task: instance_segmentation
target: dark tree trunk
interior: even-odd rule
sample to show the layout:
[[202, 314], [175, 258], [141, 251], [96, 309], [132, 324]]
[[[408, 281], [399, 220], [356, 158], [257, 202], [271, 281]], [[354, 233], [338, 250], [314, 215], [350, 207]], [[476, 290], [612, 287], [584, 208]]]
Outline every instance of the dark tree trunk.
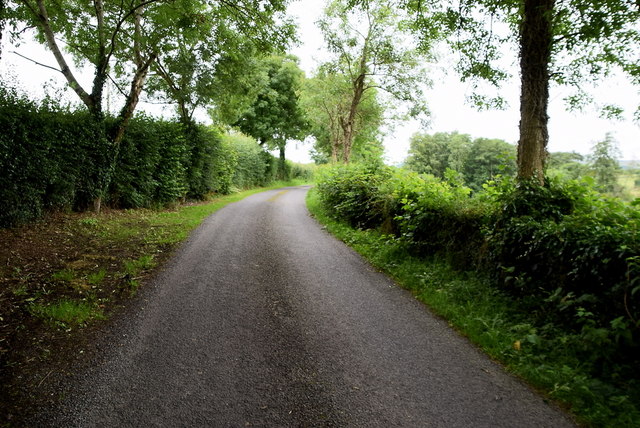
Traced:
[[547, 111], [549, 95], [549, 75], [548, 66], [551, 59], [552, 37], [552, 23], [555, 0], [524, 0], [524, 12], [520, 36], [521, 97], [520, 112], [520, 136], [518, 146], [518, 178], [522, 180], [534, 179], [543, 184], [544, 180], [544, 166], [547, 153], [546, 149], [548, 141], [548, 118]]
[[285, 151], [286, 143], [280, 143], [278, 144], [279, 150], [279, 155], [278, 174], [278, 178], [281, 180], [286, 180], [288, 179], [287, 174]]

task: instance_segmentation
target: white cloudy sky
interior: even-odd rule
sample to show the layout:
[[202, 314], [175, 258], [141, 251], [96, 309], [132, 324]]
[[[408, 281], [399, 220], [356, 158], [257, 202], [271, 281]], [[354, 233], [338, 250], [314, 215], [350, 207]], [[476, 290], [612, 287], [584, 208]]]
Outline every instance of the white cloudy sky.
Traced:
[[[511, 107], [505, 111], [478, 112], [465, 103], [465, 96], [470, 94], [467, 85], [459, 82], [455, 75], [446, 76], [442, 71], [450, 66], [444, 59], [443, 65], [435, 64], [432, 77], [434, 87], [427, 92], [429, 106], [432, 113], [431, 126], [427, 129], [421, 129], [418, 123], [410, 122], [399, 125], [385, 136], [386, 158], [391, 163], [399, 163], [406, 157], [411, 135], [416, 132], [449, 132], [456, 131], [469, 134], [474, 137], [500, 138], [515, 144], [518, 137], [518, 86], [516, 81], [505, 84], [501, 91]], [[598, 118], [594, 108], [587, 108], [586, 113], [571, 113], [566, 111], [562, 99], [567, 93], [566, 89], [552, 88], [549, 115], [550, 151], [575, 151], [587, 154], [595, 141], [603, 138], [607, 132], [611, 132], [619, 143], [623, 159], [640, 160], [640, 127], [630, 119], [623, 121], [611, 121]], [[35, 96], [41, 95], [43, 86], [49, 82], [51, 87], [64, 87], [62, 75], [31, 63], [12, 53], [17, 51], [44, 63], [55, 65], [52, 55], [41, 47], [28, 44], [18, 47], [10, 46], [3, 36], [3, 51], [0, 63], [0, 76], [10, 76]], [[299, 0], [290, 5], [290, 14], [295, 17], [300, 26], [301, 45], [293, 49], [292, 53], [300, 58], [302, 68], [310, 75], [325, 55], [322, 50], [323, 44], [322, 35], [314, 24], [322, 12], [324, 2], [316, 0]], [[622, 79], [603, 81], [595, 91], [597, 100], [602, 103], [613, 102], [627, 107], [630, 113], [640, 104], [639, 88], [631, 86]], [[309, 161], [308, 151], [311, 143], [293, 144], [288, 148], [288, 158], [298, 161]], [[157, 113], [161, 110], [158, 106], [143, 103], [140, 108]], [[90, 80], [90, 72], [84, 79]]]

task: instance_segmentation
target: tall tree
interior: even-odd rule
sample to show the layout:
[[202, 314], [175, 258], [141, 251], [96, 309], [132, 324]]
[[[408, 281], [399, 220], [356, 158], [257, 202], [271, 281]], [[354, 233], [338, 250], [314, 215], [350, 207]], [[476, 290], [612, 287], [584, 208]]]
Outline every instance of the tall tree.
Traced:
[[[401, 5], [413, 14], [413, 24], [419, 39], [428, 50], [436, 38], [447, 38], [453, 48], [461, 54], [459, 69], [463, 78], [482, 78], [496, 85], [509, 75], [495, 64], [508, 43], [515, 43], [519, 49], [521, 86], [520, 107], [520, 136], [518, 146], [518, 176], [522, 179], [534, 179], [542, 183], [546, 156], [549, 90], [550, 82], [573, 85], [578, 93], [567, 100], [574, 106], [585, 100], [585, 93], [580, 89], [586, 81], [594, 81], [616, 70], [621, 70], [629, 75], [636, 83], [640, 82], [640, 68], [637, 64], [640, 47], [640, 33], [637, 26], [640, 15], [640, 6], [635, 2], [623, 0], [466, 0], [441, 2], [433, 0], [402, 0]], [[603, 109], [604, 114], [616, 114], [620, 109], [614, 105]], [[502, 22], [505, 32], [501, 32], [497, 22]], [[354, 0], [354, 3], [368, 3], [368, 0]]]
[[420, 173], [428, 173], [442, 179], [447, 179], [447, 170], [453, 170], [460, 173], [465, 184], [475, 190], [481, 190], [484, 183], [498, 174], [514, 175], [515, 171], [515, 147], [505, 141], [498, 139], [478, 138], [472, 141], [468, 134], [451, 133], [438, 133], [431, 135], [417, 133], [411, 139], [411, 144], [406, 164], [407, 168]]
[[271, 56], [262, 61], [265, 78], [263, 86], [259, 88], [256, 99], [242, 115], [235, 124], [242, 132], [257, 139], [260, 144], [270, 149], [278, 149], [280, 156], [279, 173], [281, 178], [285, 178], [286, 174], [285, 152], [287, 140], [303, 140], [308, 134], [308, 122], [299, 102], [300, 92], [305, 73], [299, 68], [297, 58], [290, 56]]
[[286, 1], [274, 1], [267, 3], [263, 12], [258, 13], [253, 9], [258, 3], [246, 0], [238, 2], [232, 7], [226, 2], [199, 5], [198, 9], [193, 11], [195, 18], [191, 24], [178, 27], [173, 37], [167, 41], [153, 67], [155, 74], [150, 77], [149, 88], [155, 97], [175, 103], [181, 122], [191, 123], [195, 109], [209, 107], [216, 120], [227, 124], [235, 121], [240, 113], [253, 101], [260, 83], [259, 62], [256, 57], [274, 51], [284, 51], [293, 37], [295, 26], [284, 16]]
[[[344, 131], [341, 125], [341, 120], [348, 115], [351, 107], [352, 86], [347, 76], [330, 72], [321, 67], [314, 78], [305, 80], [302, 101], [302, 105], [308, 116], [311, 126], [311, 134], [316, 138], [315, 147], [316, 153], [321, 153], [334, 163], [345, 158]], [[357, 131], [354, 135], [350, 150], [357, 155], [371, 152], [367, 146], [375, 147], [379, 145], [380, 135], [380, 128], [384, 121], [384, 108], [379, 102], [376, 89], [372, 89], [365, 92], [356, 112], [354, 127]], [[347, 158], [351, 158], [350, 152]]]
[[2, 57], [2, 38], [4, 31], [5, 22], [6, 0], [0, 0], [0, 60]]
[[[51, 51], [68, 85], [97, 120], [101, 121], [103, 117], [103, 96], [105, 85], [114, 70], [119, 77], [127, 76], [129, 91], [121, 89], [126, 99], [119, 115], [119, 125], [113, 139], [115, 143], [120, 142], [127, 124], [135, 109], [150, 67], [157, 57], [159, 40], [172, 31], [157, 21], [159, 17], [177, 13], [167, 0], [132, 0], [123, 2], [111, 0], [96, 0], [89, 2], [74, 0], [51, 3], [44, 0], [16, 0], [10, 13], [12, 17], [35, 28], [37, 39]], [[77, 74], [70, 65], [70, 60], [82, 65], [91, 64], [94, 70], [94, 76], [90, 91], [80, 84]]]
[[361, 9], [356, 10], [349, 8], [349, 2], [345, 0], [333, 0], [329, 4], [319, 23], [329, 50], [335, 57], [324, 66], [329, 74], [344, 75], [347, 80], [349, 94], [347, 106], [337, 119], [341, 135], [334, 142], [342, 147], [342, 161], [349, 162], [355, 136], [359, 133], [357, 127], [359, 111], [368, 91], [376, 90], [381, 94], [385, 94], [396, 103], [396, 111], [403, 103], [409, 106], [407, 114], [416, 117], [427, 113], [421, 88], [427, 83], [426, 75], [420, 66], [419, 56], [407, 38], [399, 16], [394, 7], [387, 2], [376, 0], [367, 1]]
[[499, 174], [509, 176], [513, 176], [516, 172], [516, 147], [503, 140], [497, 139], [477, 138], [472, 143], [467, 154], [462, 172], [464, 176], [466, 185], [477, 191], [482, 190], [482, 185]]
[[603, 192], [610, 193], [614, 193], [619, 190], [618, 179], [618, 175], [621, 169], [618, 160], [620, 156], [620, 152], [616, 142], [611, 134], [607, 133], [605, 139], [594, 144], [592, 151], [588, 158], [588, 162], [589, 168], [595, 179], [597, 185]]
[[[109, 181], [109, 172], [113, 167], [115, 149], [122, 139], [129, 121], [134, 113], [150, 70], [160, 56], [173, 51], [175, 35], [190, 32], [197, 35], [205, 14], [210, 14], [213, 6], [207, 0], [64, 0], [49, 2], [42, 0], [12, 0], [7, 14], [13, 24], [13, 35], [18, 38], [21, 33], [20, 22], [36, 29], [37, 40], [46, 45], [53, 55], [58, 65], [58, 70], [91, 114], [99, 128], [104, 126], [103, 98], [106, 82], [110, 80], [116, 83], [124, 99], [113, 134], [101, 137], [110, 141], [109, 153], [97, 156], [103, 164], [99, 168], [102, 183], [99, 187], [104, 191]], [[288, 0], [239, 0], [220, 2], [220, 8], [232, 10], [245, 17], [254, 17], [256, 22], [269, 22], [270, 14], [283, 9]], [[94, 68], [94, 77], [90, 89], [83, 87], [71, 65], [71, 61], [77, 64]], [[98, 193], [95, 203], [99, 211], [101, 197]]]
[[444, 180], [446, 169], [452, 169], [462, 174], [465, 162], [472, 143], [470, 136], [466, 134], [459, 134], [458, 132], [448, 133], [440, 132], [432, 135], [419, 133], [414, 134], [411, 138], [410, 143], [409, 155], [406, 161], [406, 166], [410, 169], [419, 173], [431, 174]]

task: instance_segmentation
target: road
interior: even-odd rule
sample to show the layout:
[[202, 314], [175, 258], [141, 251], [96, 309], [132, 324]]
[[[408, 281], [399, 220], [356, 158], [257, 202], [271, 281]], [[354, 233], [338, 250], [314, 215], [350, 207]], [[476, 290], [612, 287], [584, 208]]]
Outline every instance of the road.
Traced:
[[198, 427], [304, 427], [321, 426], [358, 427], [573, 427], [569, 419], [478, 351], [422, 305], [321, 228], [309, 215], [304, 204], [305, 186], [259, 193], [222, 209], [206, 220], [141, 294], [135, 311], [114, 325], [105, 357], [77, 377], [63, 405], [45, 419], [50, 426], [123, 427], [129, 426]]

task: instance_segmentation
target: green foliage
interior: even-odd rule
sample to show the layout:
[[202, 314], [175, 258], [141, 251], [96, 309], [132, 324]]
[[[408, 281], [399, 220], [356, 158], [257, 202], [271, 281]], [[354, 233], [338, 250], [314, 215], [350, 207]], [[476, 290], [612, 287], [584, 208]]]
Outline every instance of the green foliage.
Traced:
[[390, 176], [391, 172], [387, 167], [377, 165], [357, 164], [351, 165], [342, 165], [321, 170], [317, 184], [321, 199], [324, 205], [332, 214], [354, 226], [363, 228], [376, 227], [380, 225], [384, 218], [384, 210], [385, 204], [378, 187]]
[[360, 143], [368, 144], [379, 139], [379, 129], [385, 119], [384, 111], [389, 112], [388, 116], [394, 119], [403, 119], [409, 117], [425, 119], [428, 113], [423, 94], [423, 86], [429, 83], [420, 61], [420, 54], [407, 39], [407, 28], [403, 24], [400, 10], [387, 2], [377, 0], [365, 1], [360, 9], [353, 8], [351, 1], [333, 0], [328, 3], [323, 16], [318, 22], [328, 49], [332, 55], [329, 61], [321, 65], [318, 75], [308, 91], [308, 105], [311, 111], [311, 122], [316, 121], [314, 132], [318, 142], [316, 150], [328, 156], [334, 161], [350, 162], [352, 150]]
[[[301, 97], [301, 104], [307, 114], [311, 127], [311, 133], [315, 138], [314, 148], [317, 164], [327, 163], [332, 160], [344, 159], [344, 146], [341, 142], [344, 134], [344, 130], [339, 123], [349, 116], [350, 101], [353, 89], [347, 75], [337, 73], [325, 65], [318, 70], [315, 77], [305, 80]], [[358, 112], [354, 124], [355, 135], [352, 144], [350, 158], [354, 161], [381, 161], [383, 152], [380, 129], [384, 122], [384, 107], [379, 99], [377, 88], [371, 88], [364, 92], [358, 106]]]
[[95, 198], [102, 194], [109, 173], [100, 167], [111, 151], [103, 132], [87, 113], [65, 111], [48, 99], [39, 104], [30, 101], [12, 89], [0, 85], [0, 127], [4, 130], [0, 135], [0, 226], [22, 223], [38, 218], [46, 211], [86, 207]]
[[177, 111], [183, 124], [192, 121], [194, 110], [200, 107], [213, 106], [210, 110], [217, 123], [233, 123], [255, 98], [261, 77], [258, 56], [274, 50], [283, 51], [293, 36], [294, 25], [283, 14], [286, 4], [282, 1], [262, 1], [244, 0], [236, 2], [231, 8], [229, 4], [192, 2], [181, 6], [187, 6], [187, 18], [181, 18], [171, 38], [167, 39], [163, 45], [162, 54], [151, 67], [157, 72], [151, 75], [147, 86], [155, 97], [177, 104]]
[[237, 189], [245, 189], [267, 185], [275, 179], [274, 159], [271, 155], [264, 151], [254, 139], [243, 135], [234, 133], [223, 136], [223, 141], [226, 145], [227, 149], [235, 154], [237, 164], [232, 179], [232, 186]]
[[280, 170], [280, 179], [286, 179], [284, 159], [285, 149], [288, 140], [303, 140], [308, 133], [309, 124], [299, 103], [299, 94], [304, 76], [304, 72], [299, 68], [297, 58], [290, 56], [283, 57], [273, 56], [267, 58], [262, 61], [261, 67], [265, 76], [264, 83], [258, 90], [257, 98], [246, 110], [235, 124], [242, 132], [255, 138], [263, 145], [270, 149], [279, 149], [281, 161]]
[[569, 179], [576, 180], [584, 176], [586, 176], [588, 171], [584, 156], [575, 152], [553, 152], [549, 154], [547, 165], [547, 174], [551, 176], [558, 176], [565, 177]]
[[461, 266], [470, 266], [477, 258], [483, 243], [481, 228], [484, 220], [484, 213], [480, 205], [472, 203], [469, 197], [471, 190], [463, 186], [453, 185], [429, 175], [419, 175], [398, 170], [393, 176], [380, 190], [387, 196], [388, 203], [394, 206], [393, 228], [402, 240], [408, 244], [417, 254], [428, 255], [438, 254]]
[[395, 239], [416, 255], [445, 257], [455, 266], [478, 271], [492, 278], [498, 288], [518, 301], [520, 306], [530, 314], [536, 328], [552, 324], [580, 342], [579, 354], [598, 375], [613, 380], [627, 375], [628, 368], [638, 363], [640, 315], [640, 214], [636, 207], [600, 194], [586, 183], [548, 179], [543, 187], [536, 182], [517, 182], [507, 176], [486, 184], [484, 192], [469, 198], [470, 189], [440, 180], [432, 176], [360, 165], [336, 167], [323, 171], [318, 182], [319, 197], [328, 212], [354, 226], [379, 229], [395, 235]]
[[592, 173], [599, 188], [604, 192], [612, 194], [620, 194], [620, 187], [617, 181], [618, 175], [621, 170], [618, 160], [620, 153], [618, 146], [612, 135], [608, 133], [604, 140], [598, 142], [593, 146], [592, 153], [589, 157], [589, 168]]
[[470, 136], [466, 134], [459, 134], [458, 132], [448, 133], [440, 132], [432, 135], [417, 133], [411, 137], [410, 144], [409, 155], [406, 161], [406, 166], [414, 172], [430, 174], [441, 179], [445, 178], [445, 172], [448, 168], [462, 173], [467, 158], [469, 150], [472, 143]]
[[431, 174], [440, 179], [445, 179], [447, 170], [454, 170], [461, 174], [461, 178], [464, 183], [475, 191], [481, 190], [484, 183], [499, 175], [514, 176], [516, 169], [516, 151], [514, 146], [502, 140], [496, 139], [478, 138], [472, 141], [469, 135], [454, 133], [437, 133], [433, 135], [416, 133], [411, 139], [409, 155], [406, 162], [409, 169], [421, 173]]
[[[187, 199], [203, 200], [213, 193], [227, 194], [236, 189], [266, 185], [275, 179], [277, 164], [274, 157], [260, 148], [255, 141], [232, 144], [225, 140], [217, 130], [199, 125], [156, 119], [141, 115], [131, 121], [127, 132], [117, 149], [104, 138], [105, 133], [86, 112], [71, 112], [58, 107], [50, 100], [39, 105], [26, 99], [15, 91], [0, 87], [0, 125], [4, 131], [0, 136], [0, 226], [4, 227], [27, 222], [38, 218], [48, 211], [59, 210], [86, 210], [96, 197], [102, 197], [110, 206], [125, 208], [160, 206]], [[291, 174], [297, 177], [308, 176], [307, 171], [290, 165]], [[105, 121], [110, 132], [117, 128], [117, 120], [108, 117]], [[113, 164], [112, 168], [104, 169], [107, 164]]]

